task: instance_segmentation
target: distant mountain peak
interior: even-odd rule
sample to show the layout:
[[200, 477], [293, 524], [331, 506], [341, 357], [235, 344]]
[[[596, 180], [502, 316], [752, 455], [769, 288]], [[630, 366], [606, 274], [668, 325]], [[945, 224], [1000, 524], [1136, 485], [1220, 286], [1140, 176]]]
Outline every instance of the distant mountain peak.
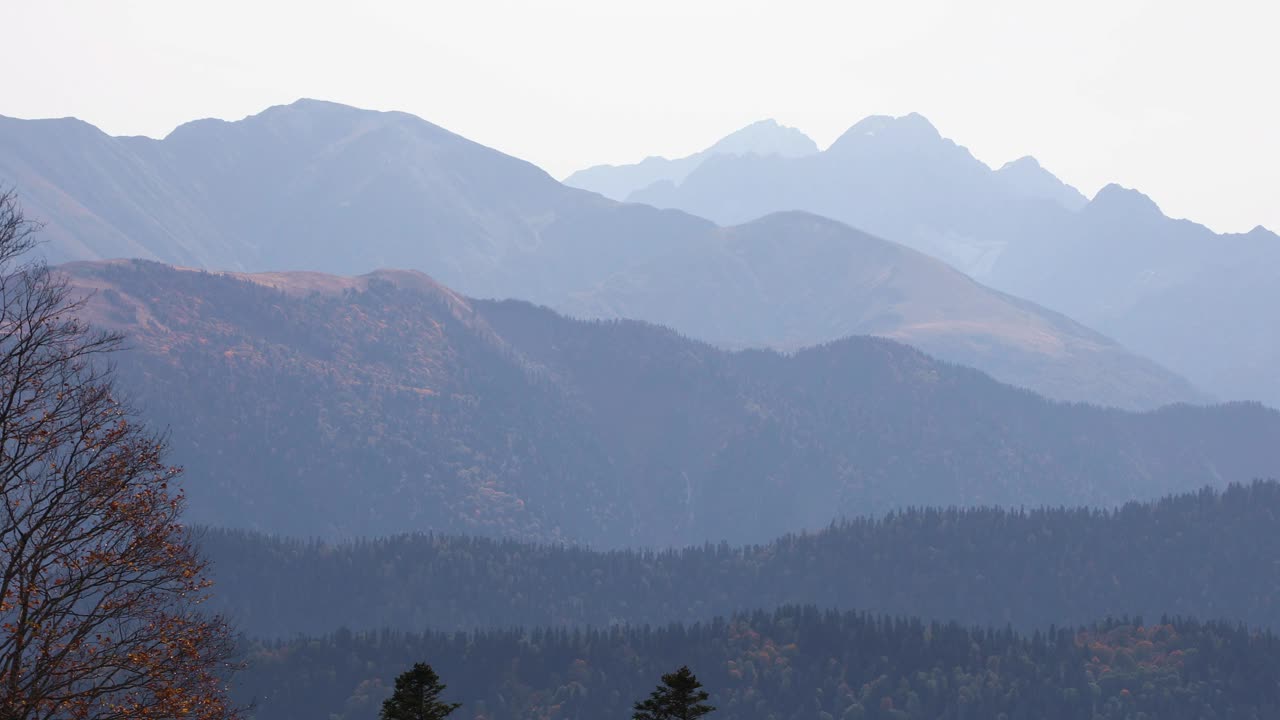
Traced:
[[816, 154], [820, 150], [814, 141], [796, 128], [785, 126], [772, 119], [764, 119], [745, 126], [720, 139], [708, 148], [688, 156], [672, 159], [660, 156], [650, 156], [638, 163], [627, 165], [598, 165], [575, 172], [564, 180], [564, 184], [598, 193], [618, 201], [629, 201], [636, 193], [655, 188], [675, 187], [707, 160], [720, 156], [744, 156], [751, 155], [793, 158]]
[[[106, 137], [105, 133], [91, 124], [78, 118], [69, 116], [65, 117], [33, 119], [11, 117], [0, 114], [0, 128], [13, 127], [23, 127], [33, 131], [52, 136], [62, 134], [72, 137]], [[0, 186], [4, 186], [6, 182], [0, 182]]]
[[382, 126], [397, 123], [418, 128], [448, 132], [426, 120], [410, 113], [395, 111], [391, 112], [365, 109], [332, 101], [309, 98], [301, 98], [290, 103], [271, 106], [261, 111], [233, 121], [214, 118], [197, 119], [178, 126], [165, 139], [179, 140], [230, 126], [253, 127], [274, 127], [292, 133], [309, 133], [319, 128], [324, 128], [341, 132], [340, 128]]
[[1027, 155], [1011, 161], [1004, 164], [997, 172], [1009, 172], [1035, 170], [1045, 170], [1035, 157]]
[[180, 124], [163, 139], [167, 140], [182, 141], [187, 138], [198, 137], [203, 133], [212, 131], [241, 123], [252, 123], [258, 121], [271, 121], [283, 118], [318, 114], [327, 110], [332, 114], [339, 108], [354, 112], [355, 108], [331, 102], [303, 98], [287, 104], [274, 105], [238, 120], [228, 120], [220, 118], [200, 118]]
[[1088, 199], [1075, 188], [1065, 183], [1042, 166], [1036, 158], [1028, 155], [1006, 163], [994, 173], [1009, 188], [1023, 196], [1034, 197], [1052, 201], [1072, 211], [1076, 211], [1088, 204]]
[[853, 125], [833, 143], [830, 149], [834, 150], [841, 147], [861, 145], [868, 137], [884, 141], [908, 143], [912, 144], [937, 142], [943, 139], [936, 127], [922, 115], [913, 112], [903, 116], [871, 115]]
[[1247, 233], [1247, 237], [1264, 239], [1270, 241], [1280, 241], [1280, 235], [1270, 230], [1262, 225], [1257, 225], [1252, 230]]
[[787, 157], [798, 157], [818, 152], [818, 147], [814, 141], [798, 129], [782, 125], [772, 118], [754, 122], [724, 137], [702, 152], [707, 155], [722, 154], [736, 154], [780, 155]]
[[[271, 107], [264, 111], [264, 113], [283, 108], [312, 109], [330, 109], [346, 111], [358, 110], [358, 108], [342, 103], [322, 99], [302, 97], [291, 103]], [[368, 112], [367, 110], [361, 110], [359, 111]]]
[[766, 118], [748, 124], [730, 133], [716, 143], [711, 146], [708, 150], [712, 149], [729, 139], [740, 136], [756, 134], [764, 134], [776, 132], [780, 130], [794, 130], [796, 129], [781, 125], [775, 118]]
[[1100, 189], [1088, 206], [1089, 210], [1093, 212], [1121, 213], [1126, 215], [1142, 217], [1163, 216], [1162, 212], [1157, 204], [1148, 196], [1138, 190], [1127, 188], [1115, 183], [1111, 183]]
[[364, 116], [387, 115], [412, 116], [408, 113], [397, 111], [390, 112], [358, 107], [335, 101], [303, 97], [288, 103], [271, 106], [247, 117], [268, 117], [276, 115], [303, 114], [316, 115], [320, 114], [339, 115], [360, 115]]

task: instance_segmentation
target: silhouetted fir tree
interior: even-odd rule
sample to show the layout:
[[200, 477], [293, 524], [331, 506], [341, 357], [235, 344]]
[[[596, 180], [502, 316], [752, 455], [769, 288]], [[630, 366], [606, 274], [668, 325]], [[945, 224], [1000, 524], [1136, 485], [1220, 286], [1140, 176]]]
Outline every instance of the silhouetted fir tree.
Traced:
[[415, 663], [411, 669], [396, 677], [393, 694], [384, 702], [379, 716], [381, 720], [442, 720], [462, 705], [459, 703], [447, 703], [439, 700], [439, 696], [446, 687], [440, 680], [436, 672], [428, 664]]
[[694, 720], [714, 711], [715, 707], [705, 703], [709, 696], [688, 666], [683, 666], [675, 672], [663, 675], [661, 684], [653, 691], [648, 699], [635, 704], [634, 709], [633, 720]]

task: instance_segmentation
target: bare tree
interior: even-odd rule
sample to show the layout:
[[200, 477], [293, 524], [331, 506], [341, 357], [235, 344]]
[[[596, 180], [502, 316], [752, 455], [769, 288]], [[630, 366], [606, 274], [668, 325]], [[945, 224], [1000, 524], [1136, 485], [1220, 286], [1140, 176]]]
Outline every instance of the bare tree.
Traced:
[[112, 375], [103, 360], [120, 346], [120, 335], [93, 330], [75, 316], [82, 305], [63, 279], [41, 262], [20, 259], [34, 246], [35, 225], [25, 219], [11, 190], [0, 192], [0, 503], [0, 720], [224, 719], [233, 715], [225, 698], [225, 672], [232, 645], [228, 628], [219, 618], [206, 616], [198, 609], [208, 587], [204, 564], [179, 521], [185, 500], [171, 484], [178, 471], [163, 464], [164, 442], [140, 426], [113, 393]]

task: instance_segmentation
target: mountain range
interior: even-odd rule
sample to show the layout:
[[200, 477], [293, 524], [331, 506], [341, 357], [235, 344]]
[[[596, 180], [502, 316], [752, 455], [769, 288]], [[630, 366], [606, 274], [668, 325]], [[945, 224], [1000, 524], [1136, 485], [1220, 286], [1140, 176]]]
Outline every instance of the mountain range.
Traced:
[[910, 505], [1111, 504], [1224, 482], [1270, 476], [1280, 467], [1280, 414], [1253, 403], [1135, 413], [1049, 401], [887, 339], [856, 336], [792, 354], [758, 350], [727, 352], [652, 325], [631, 321], [576, 321], [524, 302], [471, 300], [418, 273], [388, 270], [354, 278], [312, 273], [227, 274], [185, 270], [140, 260], [64, 265], [67, 278], [86, 300], [85, 320], [127, 332], [132, 347], [118, 364], [122, 385], [152, 423], [171, 432], [174, 461], [185, 466], [193, 522], [301, 536], [345, 537], [422, 530], [589, 543], [601, 547], [684, 544], [712, 539], [751, 543], [850, 516]]
[[[121, 332], [127, 343], [98, 381], [164, 441], [187, 500], [183, 519], [217, 583], [208, 610], [239, 622], [237, 695], [247, 720], [371, 719], [405, 667], [431, 661], [474, 720], [622, 716], [663, 671], [695, 664], [724, 717], [832, 720], [1010, 718], [1274, 718], [1279, 710], [1279, 485], [1280, 451], [1280, 413], [1255, 400], [1280, 400], [1280, 342], [1272, 323], [1280, 239], [1265, 229], [1230, 236], [1166, 216], [1149, 197], [1114, 184], [1088, 198], [1027, 157], [992, 170], [919, 116], [866, 118], [824, 151], [798, 131], [765, 120], [688, 157], [585, 170], [560, 184], [541, 170], [409, 115], [304, 100], [235, 122], [197, 120], [160, 139], [110, 136], [79, 120], [0, 121], [0, 191], [16, 186], [32, 219], [45, 221], [41, 254], [74, 298], [53, 334], [77, 333], [79, 321]], [[10, 342], [41, 342], [18, 323]]]
[[[130, 257], [217, 270], [244, 271], [312, 270], [349, 276], [383, 267], [422, 270], [469, 297], [520, 298], [583, 317], [626, 317], [656, 322], [722, 346], [795, 349], [865, 332], [900, 339], [946, 360], [969, 364], [1005, 381], [1057, 398], [1143, 410], [1174, 402], [1202, 402], [1208, 397], [1185, 379], [1062, 315], [990, 289], [919, 253], [826, 219], [790, 212], [729, 229], [678, 211], [612, 201], [590, 192], [564, 186], [526, 162], [498, 153], [408, 114], [371, 112], [320, 101], [301, 101], [235, 122], [205, 120], [184, 124], [165, 138], [111, 137], [76, 119], [29, 121], [0, 118], [0, 181], [15, 185], [31, 217], [47, 222], [45, 253], [52, 262]], [[790, 131], [766, 124], [721, 144], [679, 187], [683, 188], [717, 164], [815, 162], [833, 153], [806, 154], [810, 146]], [[1044, 189], [1025, 179], [1019, 185], [1033, 194]]]
[[1138, 191], [1109, 184], [1089, 200], [1028, 157], [991, 169], [916, 113], [902, 117], [873, 116], [855, 124], [826, 150], [800, 157], [718, 154], [703, 161], [680, 182], [656, 183], [632, 192], [626, 199], [659, 207], [681, 209], [725, 225], [743, 223], [775, 211], [804, 210], [832, 218], [939, 258], [988, 285], [1064, 313], [1175, 371], [1218, 398], [1259, 400], [1280, 406], [1280, 381], [1272, 370], [1280, 361], [1280, 343], [1268, 308], [1280, 307], [1280, 236], [1260, 226], [1246, 234], [1218, 234], [1194, 222], [1166, 217], [1152, 200]]
[[1222, 399], [1252, 398], [1280, 407], [1280, 380], [1273, 369], [1280, 366], [1280, 335], [1270, 308], [1280, 307], [1280, 236], [1260, 226], [1245, 234], [1216, 234], [1198, 223], [1167, 218], [1152, 200], [1139, 192], [1113, 185], [1103, 188], [1085, 208], [1040, 233], [1035, 241], [1011, 246], [996, 265], [988, 281], [1006, 290], [1062, 310], [1123, 342], [1126, 346], [1162, 362]]
[[1021, 218], [1070, 212], [1061, 202], [1076, 204], [1074, 192], [1029, 158], [994, 171], [972, 156], [967, 149], [942, 136], [926, 118], [914, 113], [903, 117], [871, 116], [855, 124], [823, 151], [794, 159], [775, 155], [716, 155], [703, 162], [679, 184], [654, 185], [630, 194], [629, 200], [659, 207], [679, 208], [724, 225], [743, 223], [777, 210], [803, 210], [829, 217], [930, 254], [977, 278], [995, 263], [1007, 244], [1018, 242]]

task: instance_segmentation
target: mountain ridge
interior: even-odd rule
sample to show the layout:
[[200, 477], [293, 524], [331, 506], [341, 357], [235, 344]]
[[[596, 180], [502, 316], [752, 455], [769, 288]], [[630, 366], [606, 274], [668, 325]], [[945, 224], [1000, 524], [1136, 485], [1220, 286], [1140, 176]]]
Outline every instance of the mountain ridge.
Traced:
[[[641, 264], [557, 307], [576, 317], [640, 318], [677, 328], [689, 335], [730, 348], [767, 346], [792, 350], [851, 335], [876, 335], [905, 342], [941, 358], [987, 370], [1000, 379], [1058, 399], [1109, 394], [1113, 403], [1132, 408], [1150, 408], [1141, 400], [1174, 381], [1153, 363], [1133, 362], [1109, 339], [1058, 314], [1009, 295], [992, 291], [936, 259], [809, 212], [776, 212], [744, 225], [718, 229], [718, 243], [686, 256], [677, 270], [662, 262]], [[1094, 390], [1081, 377], [1106, 378], [1122, 366], [1127, 379], [1125, 386]], [[807, 313], [795, 314], [777, 311], [799, 287]], [[1187, 384], [1180, 392], [1182, 401], [1198, 402], [1205, 399]], [[719, 291], [704, 295], [699, 287], [709, 280]]]
[[185, 467], [192, 522], [304, 536], [349, 537], [424, 529], [603, 546], [685, 544], [714, 538], [748, 542], [829, 523], [834, 517], [914, 504], [1107, 504], [1199, 487], [1208, 481], [1268, 476], [1280, 465], [1280, 414], [1257, 405], [1175, 406], [1143, 414], [1053, 402], [884, 338], [850, 337], [786, 355], [762, 349], [728, 353], [661, 327], [635, 321], [577, 321], [520, 301], [469, 300], [416, 273], [385, 272], [337, 280], [309, 273], [270, 273], [250, 281], [235, 274], [182, 270], [144, 261], [66, 265], [59, 271], [87, 299], [86, 320], [128, 333], [130, 347], [119, 361], [120, 384], [154, 425], [170, 429], [174, 462]]
[[1166, 217], [1152, 197], [1112, 182], [1088, 199], [1044, 169], [1022, 160], [993, 171], [921, 118], [875, 116], [855, 125], [827, 150], [805, 158], [741, 158], [703, 164], [678, 185], [671, 184], [632, 194], [631, 200], [687, 211], [728, 226], [779, 210], [802, 209], [838, 220], [937, 257], [996, 289], [1059, 311], [1169, 368], [1218, 398], [1255, 399], [1280, 407], [1280, 383], [1269, 369], [1280, 363], [1280, 340], [1271, 328], [1266, 308], [1280, 306], [1280, 289], [1266, 278], [1280, 276], [1280, 250], [1269, 231], [1220, 235], [1191, 220]]
[[[977, 285], [955, 282], [949, 270], [911, 254], [877, 250], [881, 261], [857, 255], [880, 246], [853, 229], [834, 230], [809, 218], [769, 219], [772, 235], [762, 235], [757, 226], [724, 229], [684, 212], [616, 202], [559, 184], [541, 170], [405, 113], [371, 112], [319, 100], [269, 108], [242, 121], [188, 122], [161, 140], [115, 139], [84, 125], [74, 134], [82, 140], [54, 143], [60, 126], [0, 121], [0, 176], [22, 185], [32, 218], [48, 220], [46, 250], [51, 260], [126, 256], [221, 270], [308, 270], [349, 276], [384, 266], [422, 270], [469, 297], [514, 297], [593, 317], [632, 317], [670, 325], [689, 335], [735, 345], [798, 347], [857, 333], [903, 334], [945, 359], [974, 364], [998, 377], [1058, 398], [1145, 408], [1207, 397], [1181, 378], [1111, 342], [1101, 344], [1090, 330]], [[877, 293], [876, 272], [908, 275], [916, 280], [893, 291], [930, 299], [909, 305], [911, 330], [900, 329], [889, 311], [907, 306], [891, 294]], [[1067, 361], [1026, 340], [1042, 330], [1078, 352]], [[787, 251], [787, 242], [823, 248], [825, 264], [802, 264]], [[746, 331], [752, 317], [768, 318], [777, 335]], [[1027, 325], [1020, 338], [994, 330], [1017, 318]], [[777, 161], [781, 158], [719, 156], [708, 162]], [[752, 314], [725, 303], [732, 295]]]

